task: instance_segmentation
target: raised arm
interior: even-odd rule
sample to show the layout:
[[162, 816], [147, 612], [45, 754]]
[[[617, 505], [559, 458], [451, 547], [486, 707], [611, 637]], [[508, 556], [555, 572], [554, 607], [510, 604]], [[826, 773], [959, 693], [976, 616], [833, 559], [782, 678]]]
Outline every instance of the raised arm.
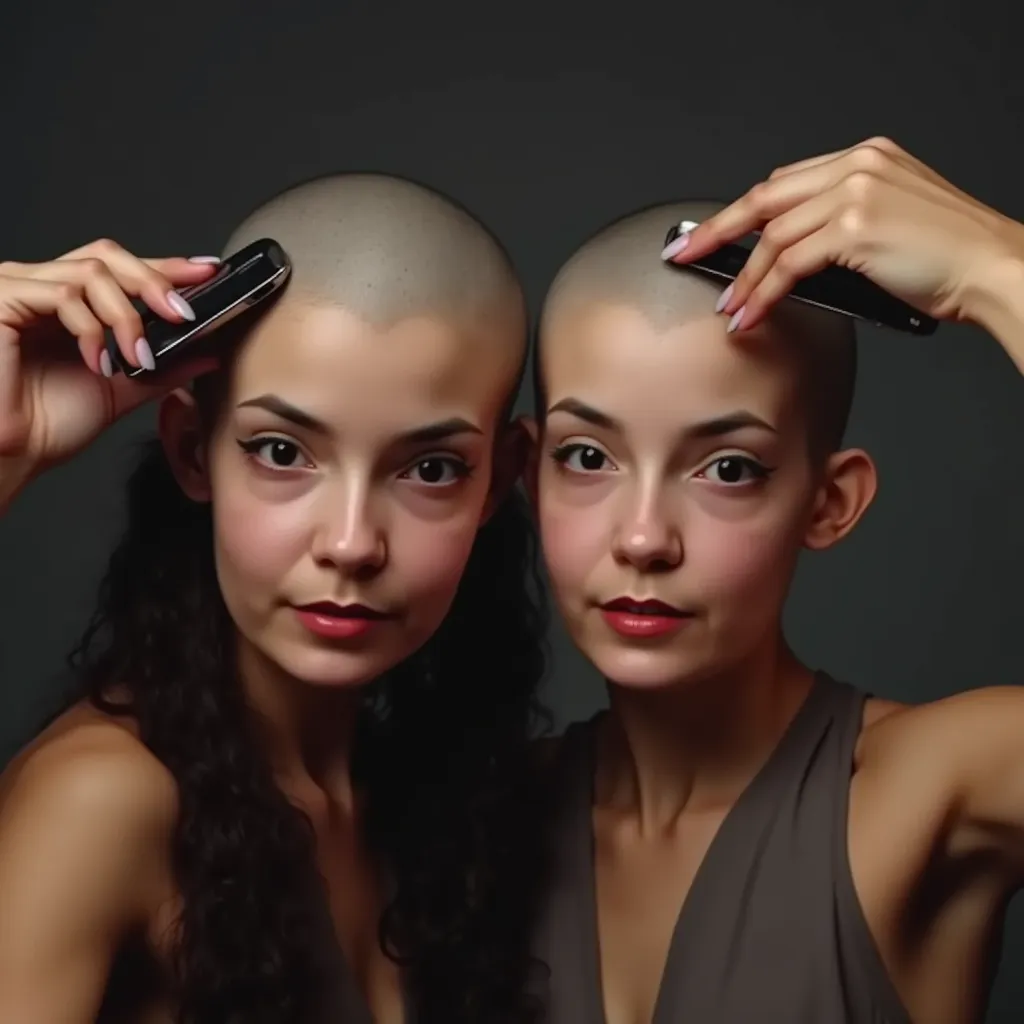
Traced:
[[895, 784], [923, 814], [941, 823], [940, 838], [946, 856], [961, 863], [971, 860], [994, 868], [1008, 891], [1024, 886], [1024, 686], [980, 688], [900, 711], [866, 730], [858, 753], [863, 765], [887, 787]]
[[745, 195], [666, 248], [662, 257], [683, 264], [755, 229], [762, 235], [726, 298], [722, 312], [739, 331], [755, 326], [797, 281], [833, 264], [852, 268], [926, 314], [941, 320], [974, 322], [990, 332], [1024, 373], [1024, 226], [969, 196], [890, 140], [878, 137], [844, 150], [781, 167]]
[[173, 781], [158, 762], [129, 735], [114, 725], [97, 724], [81, 727], [39, 747], [0, 778], [0, 1020], [38, 1024], [83, 1024], [94, 1020], [102, 1002], [110, 970], [122, 940], [148, 918], [164, 867], [176, 810]]

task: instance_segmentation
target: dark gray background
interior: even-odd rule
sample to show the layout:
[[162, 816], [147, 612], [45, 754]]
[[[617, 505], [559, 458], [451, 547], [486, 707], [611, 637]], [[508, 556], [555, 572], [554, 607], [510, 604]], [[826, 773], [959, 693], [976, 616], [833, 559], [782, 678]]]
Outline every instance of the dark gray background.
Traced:
[[[1024, 86], [1008, 18], [1013, 2], [860, 2], [619, 5], [605, 13], [579, 3], [576, 15], [479, 3], [474, 14], [361, 3], [188, 2], [146, 7], [137, 0], [11, 4], [0, 14], [2, 123], [0, 150], [0, 258], [43, 259], [104, 234], [145, 255], [217, 251], [231, 226], [265, 196], [314, 173], [373, 168], [411, 176], [458, 197], [500, 233], [521, 267], [535, 309], [546, 281], [579, 240], [598, 225], [641, 204], [687, 196], [735, 196], [779, 164], [887, 133], [969, 192], [1019, 219], [1024, 218], [1024, 162], [1019, 124]], [[844, 547], [803, 564], [788, 612], [793, 641], [807, 659], [884, 696], [918, 702], [977, 685], [1024, 683], [1019, 579], [1022, 573], [1024, 394], [1018, 374], [999, 346], [976, 329], [944, 327], [930, 340], [866, 329], [850, 442], [868, 446], [877, 457], [883, 485], [875, 509]], [[64, 653], [82, 625], [121, 514], [120, 484], [129, 448], [153, 426], [146, 410], [115, 429], [75, 462], [35, 484], [0, 523], [3, 618], [0, 630], [0, 764], [30, 735], [54, 689]], [[602, 698], [599, 682], [558, 633], [551, 696], [560, 722], [590, 712]], [[1024, 984], [1013, 968], [1024, 954], [1024, 916], [1011, 921], [990, 1021], [1020, 1019]]]

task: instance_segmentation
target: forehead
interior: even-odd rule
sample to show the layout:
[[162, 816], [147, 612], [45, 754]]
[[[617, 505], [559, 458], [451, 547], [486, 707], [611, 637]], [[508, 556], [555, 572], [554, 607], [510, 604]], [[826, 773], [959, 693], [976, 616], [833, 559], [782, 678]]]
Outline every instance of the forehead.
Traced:
[[523, 342], [515, 317], [494, 318], [484, 325], [463, 318], [424, 313], [387, 324], [374, 324], [339, 306], [283, 302], [258, 324], [239, 350], [232, 372], [231, 397], [234, 403], [270, 391], [332, 423], [360, 418], [381, 419], [382, 414], [411, 417], [449, 407], [483, 416], [503, 405], [517, 377]]
[[681, 324], [667, 327], [656, 326], [640, 311], [625, 304], [578, 304], [555, 317], [545, 333], [541, 354], [541, 368], [548, 407], [567, 397], [576, 398], [628, 422], [667, 418], [674, 423], [719, 414], [725, 409], [746, 409], [781, 426], [797, 407], [802, 367], [792, 344], [767, 326], [731, 335], [726, 333], [726, 318], [708, 310]]

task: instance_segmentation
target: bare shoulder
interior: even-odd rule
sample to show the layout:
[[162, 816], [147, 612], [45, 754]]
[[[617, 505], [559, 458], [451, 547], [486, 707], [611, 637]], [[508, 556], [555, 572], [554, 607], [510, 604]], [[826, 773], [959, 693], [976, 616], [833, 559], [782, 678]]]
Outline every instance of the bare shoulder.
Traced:
[[864, 725], [857, 751], [858, 766], [887, 765], [911, 761], [942, 776], [948, 768], [956, 771], [965, 764], [983, 762], [988, 754], [1002, 747], [1017, 750], [1024, 732], [1024, 687], [1003, 686], [978, 688], [917, 705], [908, 705], [885, 701], [870, 701], [865, 711]]
[[172, 776], [127, 727], [83, 705], [66, 712], [14, 758], [0, 777], [0, 926], [0, 1018], [7, 1020], [93, 1020], [99, 1009], [117, 953], [128, 936], [149, 927], [171, 893], [170, 851], [177, 812], [176, 787]]
[[13, 759], [0, 777], [0, 844], [7, 849], [17, 836], [27, 841], [30, 834], [42, 841], [60, 836], [65, 844], [80, 842], [93, 846], [107, 842], [134, 845], [162, 841], [172, 834], [178, 813], [177, 786], [170, 772], [140, 741], [131, 728], [81, 704], [62, 715]]

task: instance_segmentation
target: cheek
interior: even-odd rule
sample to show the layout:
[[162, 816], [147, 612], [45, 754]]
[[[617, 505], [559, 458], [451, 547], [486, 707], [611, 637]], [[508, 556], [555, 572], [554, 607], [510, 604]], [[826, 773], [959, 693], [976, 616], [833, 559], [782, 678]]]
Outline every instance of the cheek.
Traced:
[[218, 571], [224, 590], [270, 586], [280, 583], [283, 577], [309, 548], [309, 519], [300, 502], [269, 503], [260, 499], [243, 486], [229, 485], [214, 490], [213, 514]]
[[544, 497], [543, 490], [538, 506], [538, 524], [545, 563], [553, 588], [562, 593], [583, 583], [609, 552], [608, 525], [608, 511], [597, 502], [590, 504], [567, 504], [554, 497]]
[[[789, 524], [778, 522], [732, 522], [700, 517], [691, 523], [684, 539], [686, 567], [701, 591], [701, 596], [711, 603], [720, 600], [762, 599], [785, 591], [797, 551]], [[744, 603], [748, 610], [754, 606]]]
[[409, 601], [450, 602], [459, 584], [478, 532], [480, 518], [478, 514], [459, 514], [445, 521], [431, 521], [409, 517], [393, 524], [389, 539], [390, 559], [395, 578], [394, 583]]

